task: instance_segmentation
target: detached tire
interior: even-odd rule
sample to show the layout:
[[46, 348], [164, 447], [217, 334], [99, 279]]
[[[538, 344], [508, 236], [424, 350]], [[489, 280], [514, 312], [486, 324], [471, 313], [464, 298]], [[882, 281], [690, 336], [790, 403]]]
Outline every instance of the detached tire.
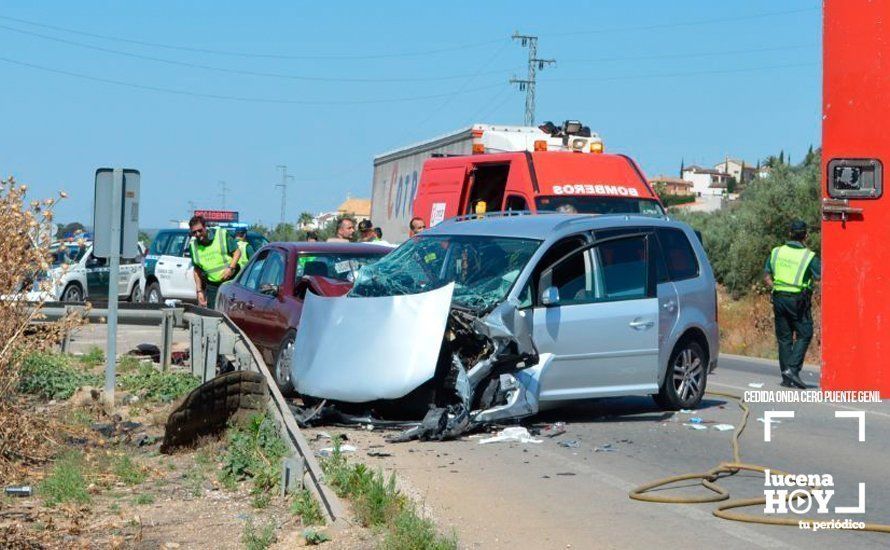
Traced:
[[147, 303], [156, 303], [158, 304], [163, 303], [163, 297], [160, 288], [159, 283], [155, 281], [147, 285], [143, 298], [143, 301]]
[[658, 394], [653, 396], [657, 404], [667, 410], [689, 409], [698, 406], [704, 396], [707, 380], [707, 355], [699, 342], [693, 339], [687, 338], [680, 341], [676, 346], [670, 357], [664, 379]]
[[293, 394], [295, 390], [291, 378], [291, 372], [296, 334], [295, 329], [290, 329], [285, 335], [276, 354], [273, 366], [273, 374], [277, 384], [282, 394], [287, 396]]

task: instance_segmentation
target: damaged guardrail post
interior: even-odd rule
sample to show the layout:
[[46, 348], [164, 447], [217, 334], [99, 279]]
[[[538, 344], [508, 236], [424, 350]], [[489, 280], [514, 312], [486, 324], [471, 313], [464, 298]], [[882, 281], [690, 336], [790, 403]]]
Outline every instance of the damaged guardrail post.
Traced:
[[302, 460], [296, 456], [282, 458], [282, 473], [280, 486], [281, 490], [281, 496], [286, 496], [304, 488], [303, 487], [304, 465]]
[[170, 309], [162, 309], [163, 317], [161, 326], [162, 330], [160, 356], [160, 360], [162, 371], [166, 372], [170, 369], [172, 362], [172, 356], [173, 336], [175, 320], [174, 310]]

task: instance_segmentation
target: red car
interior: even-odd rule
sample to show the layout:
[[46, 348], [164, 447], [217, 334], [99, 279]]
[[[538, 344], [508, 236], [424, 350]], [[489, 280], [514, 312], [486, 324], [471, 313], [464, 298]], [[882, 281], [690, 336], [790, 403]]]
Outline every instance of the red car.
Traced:
[[303, 303], [307, 290], [322, 296], [342, 296], [351, 289], [357, 271], [362, 266], [376, 261], [391, 251], [390, 247], [359, 243], [286, 243], [274, 242], [261, 248], [235, 280], [222, 286], [219, 291], [215, 308], [225, 314], [243, 330], [262, 353], [267, 364], [274, 365], [272, 369], [281, 390], [286, 393], [294, 391], [290, 379], [290, 367], [295, 339], [301, 316]]

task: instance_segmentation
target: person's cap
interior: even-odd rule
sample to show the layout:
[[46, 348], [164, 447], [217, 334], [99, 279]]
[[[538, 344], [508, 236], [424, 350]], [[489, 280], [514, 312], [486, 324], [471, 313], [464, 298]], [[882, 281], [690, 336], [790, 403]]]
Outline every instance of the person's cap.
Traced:
[[798, 219], [792, 221], [790, 225], [790, 231], [793, 233], [799, 233], [808, 231], [807, 224], [803, 221]]
[[373, 229], [373, 225], [371, 221], [369, 220], [362, 220], [358, 225], [358, 230], [361, 232], [365, 232], [369, 231]]

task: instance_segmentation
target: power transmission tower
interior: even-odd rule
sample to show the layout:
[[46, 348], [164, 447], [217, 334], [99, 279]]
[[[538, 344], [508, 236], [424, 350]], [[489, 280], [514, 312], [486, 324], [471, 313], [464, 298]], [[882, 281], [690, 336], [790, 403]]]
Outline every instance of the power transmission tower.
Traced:
[[226, 209], [226, 201], [227, 195], [230, 190], [225, 181], [219, 181], [218, 184], [220, 189], [219, 196], [221, 200], [221, 209], [224, 210]]
[[288, 174], [286, 165], [277, 165], [276, 168], [281, 170], [282, 179], [281, 183], [275, 185], [276, 188], [281, 188], [281, 198], [280, 221], [281, 224], [285, 223], [286, 214], [287, 180], [293, 180], [293, 176]]
[[510, 83], [518, 85], [519, 91], [526, 91], [525, 116], [525, 126], [533, 126], [535, 117], [535, 102], [536, 72], [556, 63], [556, 59], [542, 59], [537, 57], [537, 48], [538, 36], [522, 35], [514, 31], [512, 39], [521, 41], [522, 47], [528, 47], [528, 74], [526, 79], [511, 78]]

